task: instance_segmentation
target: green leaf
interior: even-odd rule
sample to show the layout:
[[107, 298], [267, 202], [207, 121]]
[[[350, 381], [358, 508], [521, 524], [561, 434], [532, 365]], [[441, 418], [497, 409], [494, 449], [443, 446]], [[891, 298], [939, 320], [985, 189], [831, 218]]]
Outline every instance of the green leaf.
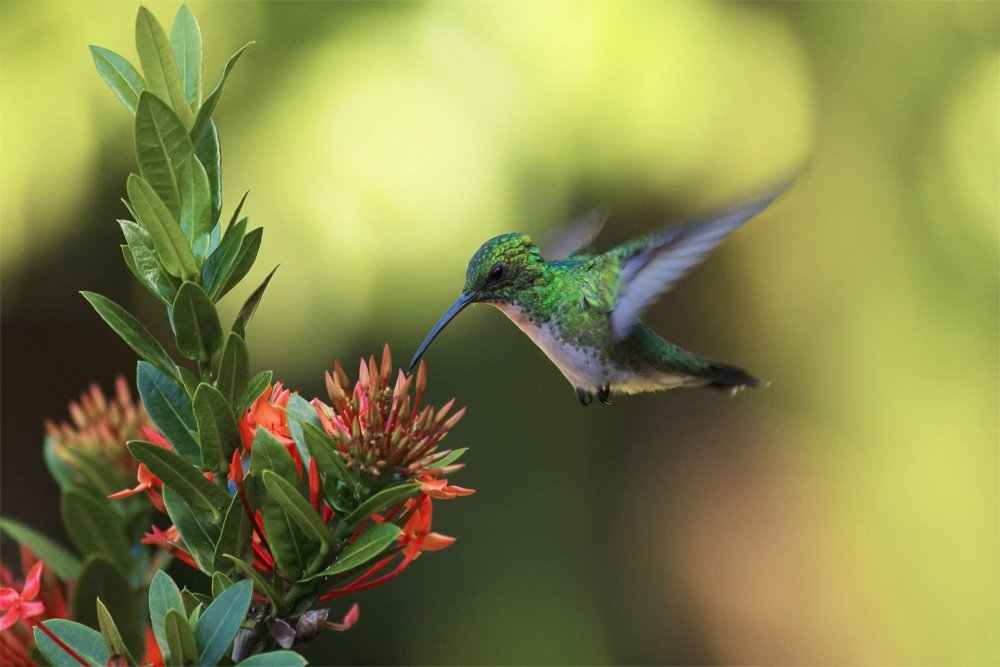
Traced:
[[207, 608], [198, 623], [195, 633], [199, 654], [199, 664], [203, 666], [215, 665], [231, 644], [248, 612], [254, 584], [249, 580], [242, 580], [223, 591]]
[[[104, 667], [110, 657], [100, 633], [80, 623], [63, 619], [53, 619], [42, 622], [43, 626], [55, 635], [75, 653], [89, 667]], [[49, 637], [42, 629], [36, 626], [33, 633], [36, 645], [41, 654], [52, 667], [80, 667], [80, 662]]]
[[228, 337], [223, 350], [218, 370], [217, 387], [228, 402], [233, 406], [239, 406], [248, 384], [249, 352], [244, 339], [232, 331]]
[[247, 220], [244, 218], [227, 230], [220, 244], [212, 253], [204, 264], [201, 274], [201, 283], [205, 285], [209, 295], [217, 301], [221, 290], [226, 278], [235, 262], [245, 235]]
[[233, 452], [240, 442], [240, 436], [236, 418], [226, 398], [217, 389], [206, 383], [201, 383], [195, 393], [193, 401], [193, 408], [198, 427], [201, 448], [202, 464], [208, 470], [220, 471], [228, 464]]
[[266, 391], [270, 385], [272, 377], [272, 371], [267, 370], [256, 374], [250, 379], [247, 386], [246, 393], [241, 401], [243, 405], [240, 414], [244, 411]]
[[292, 485], [300, 485], [300, 480], [296, 466], [291, 456], [283, 444], [265, 428], [256, 428], [251, 448], [251, 472], [255, 472], [259, 475], [264, 471], [270, 470], [276, 473]]
[[144, 7], [139, 7], [136, 23], [136, 46], [148, 89], [164, 100], [169, 102], [185, 126], [190, 126], [193, 121], [194, 115], [184, 93], [175, 59], [168, 39], [162, 27], [153, 15]]
[[235, 260], [220, 292], [217, 298], [221, 298], [240, 282], [254, 264], [262, 242], [263, 228], [256, 228], [247, 233], [240, 247]]
[[[209, 121], [207, 129], [195, 143], [195, 153], [198, 159], [205, 169], [208, 177], [212, 206], [212, 220], [218, 220], [221, 212], [221, 150], [217, 130], [214, 121]], [[214, 248], [218, 241], [218, 237], [213, 235], [213, 241], [210, 245]]]
[[230, 560], [236, 568], [253, 581], [257, 590], [267, 596], [273, 610], [278, 610], [274, 613], [278, 613], [283, 610], [281, 601], [281, 597], [268, 580], [257, 570], [250, 565], [229, 554], [225, 554], [224, 558]]
[[163, 267], [157, 257], [154, 244], [148, 232], [136, 223], [128, 220], [118, 220], [127, 242], [128, 251], [126, 255], [126, 261], [137, 278], [167, 307], [171, 307], [181, 282], [175, 277], [170, 275]]
[[266, 277], [259, 287], [251, 293], [243, 305], [233, 325], [233, 330], [245, 339], [246, 337], [246, 328], [249, 324], [254, 314], [268, 284], [278, 267], [276, 266]]
[[186, 546], [202, 571], [211, 572], [215, 547], [220, 537], [219, 524], [223, 519], [198, 505], [192, 504], [174, 488], [165, 486], [163, 492], [163, 499], [169, 516], [177, 528]]
[[236, 223], [239, 218], [241, 212], [246, 200], [249, 194], [250, 190], [248, 189], [243, 195], [237, 205], [230, 219], [229, 226], [230, 228]]
[[177, 221], [151, 185], [138, 175], [130, 174], [127, 184], [127, 190], [131, 206], [139, 224], [148, 232], [163, 268], [170, 274], [181, 278], [194, 279], [199, 275], [196, 261]]
[[175, 609], [168, 609], [164, 619], [164, 628], [167, 642], [170, 649], [170, 664], [184, 665], [193, 664], [198, 658], [198, 650], [194, 631], [191, 627], [184, 613]]
[[43, 458], [50, 473], [61, 488], [76, 484], [79, 480], [79, 474], [69, 463], [61, 453], [57, 444], [50, 436], [46, 435], [43, 446]]
[[205, 290], [194, 282], [184, 282], [179, 290], [173, 305], [173, 325], [178, 349], [185, 357], [202, 362], [207, 362], [220, 351], [224, 340], [223, 333], [217, 310]]
[[339, 494], [338, 482], [345, 484], [352, 493], [358, 491], [358, 479], [349, 471], [338, 453], [339, 449], [335, 441], [316, 424], [298, 420], [293, 413], [293, 421], [302, 429], [304, 442], [312, 457], [316, 462], [323, 479], [325, 495], [332, 505], [337, 506], [336, 498]]
[[135, 136], [137, 156], [141, 174], [160, 197], [175, 220], [181, 214], [181, 187], [178, 178], [182, 166], [195, 150], [182, 122], [164, 101], [145, 90], [140, 96], [136, 113]]
[[439, 460], [427, 466], [428, 469], [439, 469], [450, 465], [459, 459], [461, 456], [465, 454], [468, 448], [461, 448], [453, 450]]
[[150, 471], [162, 481], [165, 487], [172, 487], [191, 505], [209, 512], [221, 519], [221, 509], [229, 504], [230, 497], [227, 493], [204, 477], [200, 471], [173, 451], [145, 441], [134, 440], [128, 442], [128, 447], [133, 456], [148, 467]]
[[181, 378], [185, 392], [192, 398], [200, 382], [196, 375], [190, 370], [184, 367], [179, 367]]
[[171, 33], [171, 45], [186, 98], [192, 109], [196, 109], [201, 102], [202, 84], [202, 39], [200, 29], [196, 19], [187, 6], [182, 4], [176, 15]]
[[127, 311], [110, 299], [96, 293], [84, 291], [82, 295], [94, 308], [101, 317], [137, 354], [167, 375], [177, 379], [178, 373], [176, 365], [160, 344], [138, 320]]
[[305, 658], [295, 652], [287, 650], [280, 650], [256, 654], [238, 663], [238, 667], [304, 667], [308, 664]]
[[126, 569], [130, 564], [130, 546], [125, 538], [122, 522], [110, 507], [107, 499], [96, 496], [78, 487], [67, 487], [61, 494], [61, 512], [63, 523], [71, 539], [79, 552], [85, 557], [101, 555]]
[[299, 527], [309, 539], [321, 545], [328, 551], [335, 549], [336, 541], [331, 532], [307, 499], [303, 496], [297, 485], [291, 484], [277, 474], [269, 470], [265, 470], [262, 474], [262, 480], [270, 495], [270, 499], [280, 504], [287, 514]]
[[121, 637], [130, 652], [141, 655], [143, 647], [143, 637], [138, 610], [138, 597], [130, 587], [126, 573], [116, 564], [103, 556], [96, 556], [87, 560], [80, 577], [77, 581], [71, 601], [72, 615], [74, 619], [91, 627], [100, 627], [100, 618], [94, 601], [100, 599], [117, 622]]
[[0, 530], [18, 543], [29, 548], [39, 560], [44, 561], [49, 568], [62, 580], [77, 580], [82, 569], [82, 562], [74, 555], [51, 539], [32, 528], [18, 521], [8, 518], [0, 518]]
[[200, 461], [200, 446], [193, 433], [197, 428], [189, 395], [180, 385], [147, 362], [139, 362], [137, 373], [137, 387], [143, 404], [154, 424], [164, 435], [179, 455], [192, 462]]
[[[212, 597], [217, 597], [225, 590], [233, 585], [233, 582], [224, 572], [216, 570], [212, 575], [211, 584]], [[230, 566], [227, 563], [227, 568]]]
[[150, 624], [160, 650], [164, 657], [168, 657], [169, 649], [166, 639], [164, 620], [168, 610], [173, 609], [183, 614], [185, 608], [181, 593], [173, 579], [164, 570], [157, 570], [153, 577], [149, 589], [148, 598], [150, 617]]
[[237, 559], [248, 564], [252, 563], [253, 554], [252, 549], [252, 529], [249, 518], [238, 494], [232, 497], [223, 522], [219, 539], [215, 547], [212, 560], [212, 568], [217, 574], [221, 571], [230, 571], [233, 565], [227, 560], [227, 556]]
[[215, 220], [212, 216], [212, 205], [209, 180], [205, 169], [195, 156], [190, 156], [181, 166], [178, 176], [181, 198], [180, 226], [197, 260], [203, 260], [208, 253], [209, 239]]
[[190, 136], [197, 143], [203, 133], [207, 128], [222, 92], [223, 87], [231, 71], [244, 52], [254, 42], [250, 42], [242, 47], [231, 56], [225, 66], [220, 80], [206, 98], [204, 103], [199, 110], [191, 130]]
[[100, 598], [97, 598], [96, 603], [99, 626], [101, 635], [110, 654], [124, 656], [130, 664], [135, 662], [130, 651], [126, 646], [112, 616]]
[[365, 564], [378, 556], [396, 541], [402, 530], [394, 524], [384, 522], [374, 524], [361, 533], [356, 540], [345, 549], [339, 556], [332, 567], [305, 579], [309, 581], [337, 574]]
[[304, 438], [302, 422], [311, 424], [318, 428], [320, 427], [320, 421], [315, 407], [309, 402], [296, 393], [289, 396], [286, 413], [291, 418], [287, 420], [289, 431], [304, 465], [308, 466], [312, 457]]
[[383, 489], [371, 496], [346, 517], [343, 522], [347, 529], [351, 530], [362, 521], [373, 513], [379, 513], [396, 505], [413, 496], [420, 487], [420, 483], [411, 482], [394, 485]]
[[132, 113], [136, 112], [139, 96], [146, 86], [142, 77], [139, 73], [125, 58], [105, 48], [91, 45], [90, 49], [97, 71], [128, 110]]

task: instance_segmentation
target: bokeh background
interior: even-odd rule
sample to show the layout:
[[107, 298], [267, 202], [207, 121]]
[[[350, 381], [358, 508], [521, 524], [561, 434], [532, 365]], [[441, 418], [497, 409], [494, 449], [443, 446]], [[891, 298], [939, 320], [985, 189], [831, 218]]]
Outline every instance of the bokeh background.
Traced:
[[[989, 3], [456, 3], [192, 2], [206, 41], [206, 82], [214, 81], [229, 54], [248, 40], [257, 40], [232, 75], [219, 110], [227, 212], [252, 187], [246, 210], [267, 232], [253, 283], [281, 264], [249, 333], [253, 361], [308, 397], [322, 393], [322, 373], [338, 357], [349, 369], [388, 340], [403, 363], [460, 289], [467, 259], [483, 240], [507, 230], [543, 235], [598, 203], [613, 209], [602, 247], [769, 186], [805, 164], [798, 182], [777, 204], [740, 231], [648, 314], [650, 325], [680, 345], [753, 370], [774, 384], [736, 397], [691, 390], [617, 399], [613, 407], [580, 407], [569, 385], [520, 332], [489, 307], [470, 309], [449, 327], [427, 354], [432, 399], [456, 397], [470, 409], [449, 444], [472, 447], [456, 482], [479, 490], [470, 498], [440, 505], [435, 527], [460, 539], [451, 549], [424, 557], [394, 584], [359, 595], [362, 622], [350, 633], [325, 637], [306, 649], [317, 663], [482, 664], [983, 664], [998, 661], [998, 219], [1000, 215], [1000, 5]], [[104, 45], [133, 59], [134, 2], [6, 2], [0, 5], [0, 215], [2, 227], [2, 511], [60, 536], [56, 491], [41, 462], [42, 421], [66, 416], [66, 402], [94, 380], [104, 386], [134, 369], [134, 357], [78, 296], [80, 288], [106, 293], [168, 335], [161, 309], [130, 277], [117, 248], [125, 178], [134, 165], [131, 118], [93, 70], [86, 44]], [[153, 2], [153, 12], [168, 26], [179, 4]]]

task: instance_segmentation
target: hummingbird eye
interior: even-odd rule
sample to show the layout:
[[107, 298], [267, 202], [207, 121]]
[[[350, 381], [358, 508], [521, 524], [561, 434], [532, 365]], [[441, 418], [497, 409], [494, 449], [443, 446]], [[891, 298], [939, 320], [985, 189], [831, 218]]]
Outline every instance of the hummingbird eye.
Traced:
[[505, 276], [507, 265], [501, 262], [493, 265], [490, 270], [489, 275], [489, 282], [498, 282]]

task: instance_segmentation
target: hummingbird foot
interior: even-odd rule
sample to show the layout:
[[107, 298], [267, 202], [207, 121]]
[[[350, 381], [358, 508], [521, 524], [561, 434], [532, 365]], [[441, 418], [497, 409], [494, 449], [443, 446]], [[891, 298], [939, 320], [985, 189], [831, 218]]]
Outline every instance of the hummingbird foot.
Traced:
[[605, 405], [611, 405], [610, 395], [611, 393], [611, 389], [610, 384], [605, 384], [599, 388], [598, 393], [598, 397], [601, 403]]
[[588, 406], [592, 402], [593, 398], [593, 393], [580, 387], [576, 387], [576, 394], [579, 401], [583, 406]]

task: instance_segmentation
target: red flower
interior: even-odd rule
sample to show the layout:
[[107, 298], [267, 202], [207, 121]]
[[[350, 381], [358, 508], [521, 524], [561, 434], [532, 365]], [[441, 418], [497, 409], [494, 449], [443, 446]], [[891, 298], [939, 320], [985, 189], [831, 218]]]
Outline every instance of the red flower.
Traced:
[[0, 589], [0, 611], [6, 612], [0, 619], [0, 631], [6, 630], [16, 623], [19, 619], [42, 615], [45, 611], [45, 606], [42, 601], [33, 599], [38, 596], [40, 589], [40, 581], [44, 564], [40, 560], [31, 569], [20, 592], [14, 588], [8, 587]]
[[[137, 469], [137, 479], [139, 484], [130, 489], [125, 489], [106, 496], [111, 499], [118, 499], [130, 496], [145, 491], [153, 504], [160, 512], [167, 513], [162, 496], [162, 482], [144, 464], [140, 463]], [[143, 426], [142, 430], [148, 441], [167, 449], [172, 449], [168, 441], [155, 429]]]

